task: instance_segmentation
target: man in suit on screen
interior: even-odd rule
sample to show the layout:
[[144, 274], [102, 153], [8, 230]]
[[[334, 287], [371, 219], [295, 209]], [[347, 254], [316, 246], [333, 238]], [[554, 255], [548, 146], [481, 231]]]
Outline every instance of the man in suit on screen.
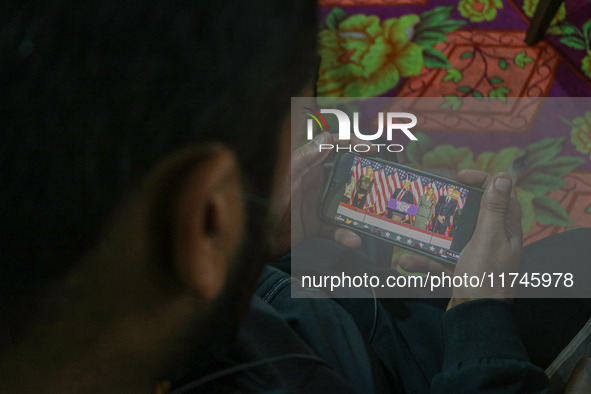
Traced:
[[455, 191], [454, 186], [449, 186], [446, 195], [440, 196], [436, 205], [435, 211], [435, 215], [432, 222], [433, 226], [432, 227], [434, 232], [438, 234], [444, 235], [446, 230], [449, 226], [451, 217], [455, 214], [457, 206], [458, 200], [454, 197]]

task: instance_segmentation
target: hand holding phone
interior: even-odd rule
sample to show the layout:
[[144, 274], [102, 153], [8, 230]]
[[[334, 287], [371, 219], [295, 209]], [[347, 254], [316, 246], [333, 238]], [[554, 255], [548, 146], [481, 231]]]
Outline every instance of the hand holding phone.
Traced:
[[[455, 269], [454, 275], [481, 275], [485, 274], [497, 276], [501, 274], [520, 273], [522, 261], [522, 235], [520, 206], [512, 186], [512, 179], [506, 174], [498, 174], [494, 176], [486, 174], [473, 172], [468, 175], [474, 177], [474, 181], [480, 181], [485, 191], [482, 200], [476, 228], [471, 240], [465, 248]], [[513, 287], [506, 287], [498, 286], [491, 288], [486, 286], [482, 288], [454, 288], [448, 309], [461, 303], [475, 299], [490, 298], [509, 300], [514, 296]]]
[[[444, 271], [448, 274], [453, 274], [459, 276], [466, 274], [480, 276], [484, 274], [496, 274], [520, 271], [522, 260], [522, 235], [520, 206], [512, 186], [512, 180], [505, 174], [498, 174], [494, 176], [481, 171], [471, 170], [465, 170], [458, 173], [459, 180], [467, 184], [484, 188], [484, 193], [481, 203], [476, 228], [472, 237], [462, 252], [455, 268], [448, 265], [443, 265], [425, 256], [413, 255], [402, 255], [397, 263], [404, 269], [411, 272], [430, 272], [434, 274]], [[455, 288], [447, 309], [467, 301], [483, 298], [492, 298], [510, 300], [513, 296], [511, 288], [503, 287], [494, 288]]]
[[324, 131], [311, 141], [296, 149], [293, 153], [291, 159], [291, 176], [281, 188], [284, 193], [275, 200], [279, 202], [277, 207], [271, 207], [272, 216], [281, 218], [275, 236], [274, 255], [281, 256], [306, 239], [319, 235], [331, 239], [349, 248], [360, 248], [361, 240], [358, 235], [349, 230], [323, 222], [319, 219], [317, 213], [319, 208], [321, 191], [326, 177], [326, 171], [323, 166], [327, 158], [331, 153], [327, 151], [318, 152], [318, 144], [338, 144], [337, 136]]

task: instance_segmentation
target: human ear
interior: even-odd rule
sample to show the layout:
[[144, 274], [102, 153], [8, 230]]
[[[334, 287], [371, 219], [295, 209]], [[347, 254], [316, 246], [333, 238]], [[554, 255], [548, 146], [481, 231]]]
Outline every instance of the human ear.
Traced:
[[223, 288], [242, 239], [245, 220], [244, 204], [241, 191], [242, 186], [238, 163], [234, 155], [229, 149], [219, 146], [212, 146], [201, 149], [203, 158], [194, 165], [183, 180], [172, 208], [172, 251], [175, 270], [181, 282], [187, 285], [191, 291], [204, 300], [212, 300], [217, 297]]

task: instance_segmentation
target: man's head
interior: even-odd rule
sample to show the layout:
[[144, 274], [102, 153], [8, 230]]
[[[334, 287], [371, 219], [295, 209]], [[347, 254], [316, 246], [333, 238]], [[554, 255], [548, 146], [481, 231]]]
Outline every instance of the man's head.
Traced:
[[454, 198], [455, 196], [455, 190], [454, 186], [449, 185], [447, 189], [447, 196]]
[[411, 182], [407, 180], [406, 179], [403, 183], [403, 187], [405, 190], [409, 190], [410, 186], [411, 186]]
[[[142, 279], [153, 280], [165, 295], [188, 291], [205, 304], [230, 305], [223, 320], [230, 323], [247, 302], [265, 256], [271, 224], [266, 215], [277, 173], [277, 159], [281, 141], [290, 140], [281, 135], [291, 96], [296, 96], [314, 73], [316, 24], [314, 1], [226, 1], [214, 7], [214, 2], [89, 0], [85, 1], [58, 1], [40, 9], [11, 2], [0, 33], [1, 56], [0, 67], [4, 94], [12, 100], [2, 111], [1, 245], [0, 311], [12, 315], [13, 326], [3, 324], [0, 346], [12, 342], [31, 318], [31, 312], [17, 317], [21, 304], [32, 300], [53, 282], [58, 294], [62, 285], [82, 290], [92, 284], [76, 284], [76, 278], [95, 278], [108, 286], [132, 286], [120, 294], [132, 295]], [[250, 258], [239, 252], [246, 247]], [[210, 317], [216, 313], [204, 307]]]

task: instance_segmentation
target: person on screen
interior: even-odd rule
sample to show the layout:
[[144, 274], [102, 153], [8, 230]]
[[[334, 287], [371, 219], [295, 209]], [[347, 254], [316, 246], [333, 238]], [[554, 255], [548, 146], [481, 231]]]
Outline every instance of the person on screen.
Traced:
[[[403, 188], [399, 188], [395, 190], [390, 199], [393, 199], [411, 204], [414, 204], [414, 197], [412, 191], [410, 190], [411, 182], [406, 179], [403, 183]], [[392, 219], [396, 221], [400, 221], [406, 216], [406, 212], [396, 211], [398, 210], [387, 208], [387, 212], [386, 217]]]
[[429, 187], [426, 193], [422, 195], [419, 201], [417, 213], [415, 219], [414, 226], [426, 230], [435, 210], [435, 204], [434, 191], [433, 187]]
[[351, 203], [351, 199], [355, 189], [356, 184], [355, 183], [355, 178], [352, 174], [350, 180], [350, 181], [345, 187], [345, 189], [341, 202], [348, 204]]
[[374, 170], [370, 166], [367, 171], [359, 180], [357, 184], [356, 193], [352, 203], [353, 206], [360, 209], [363, 209], [366, 203], [368, 194], [371, 193], [374, 183]]
[[461, 207], [459, 210], [458, 208], [455, 214], [452, 218], [451, 227], [449, 232], [449, 236], [453, 238], [454, 237], [460, 222], [463, 210]]
[[433, 224], [432, 231], [440, 235], [444, 235], [446, 230], [449, 226], [451, 217], [453, 216], [456, 211], [457, 205], [457, 200], [454, 196], [455, 190], [453, 186], [449, 186], [446, 195], [442, 195], [439, 199], [436, 205], [435, 210], [435, 216], [432, 223]]

